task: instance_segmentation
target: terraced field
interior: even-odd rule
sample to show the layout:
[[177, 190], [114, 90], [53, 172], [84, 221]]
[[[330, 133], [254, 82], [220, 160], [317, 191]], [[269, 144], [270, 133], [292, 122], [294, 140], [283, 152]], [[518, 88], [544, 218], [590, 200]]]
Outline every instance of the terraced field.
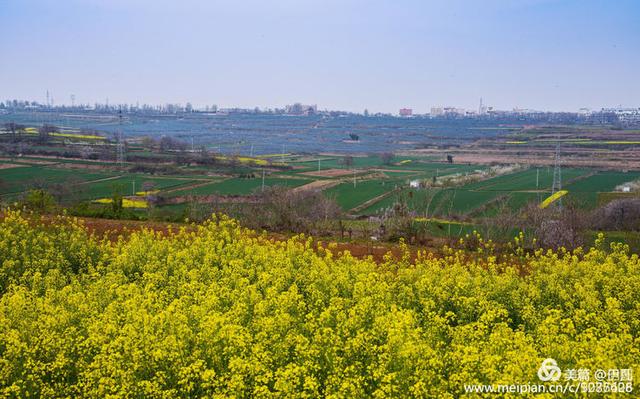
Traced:
[[[532, 202], [538, 203], [549, 195], [553, 179], [553, 168], [527, 169], [464, 185], [430, 189], [408, 189], [408, 182], [413, 179], [428, 180], [435, 176], [473, 173], [484, 167], [476, 165], [450, 164], [413, 157], [395, 157], [392, 165], [384, 165], [381, 156], [353, 157], [358, 179], [354, 187], [350, 175], [318, 176], [303, 175], [305, 171], [317, 171], [317, 162], [308, 157], [288, 157], [290, 164], [297, 167], [292, 170], [272, 170], [264, 182], [265, 186], [297, 187], [319, 180], [336, 184], [324, 190], [327, 196], [334, 198], [345, 211], [355, 211], [362, 215], [374, 215], [391, 206], [401, 198], [409, 209], [420, 215], [428, 214], [449, 217], [454, 215], [471, 216], [490, 216], [496, 213], [495, 204], [517, 210]], [[6, 200], [38, 184], [72, 183], [77, 185], [77, 198], [88, 199], [108, 197], [116, 191], [129, 195], [143, 190], [144, 183], [153, 183], [153, 189], [168, 197], [191, 195], [204, 196], [212, 194], [247, 196], [261, 188], [263, 182], [260, 176], [253, 178], [229, 177], [229, 175], [254, 174], [262, 169], [246, 168], [223, 171], [204, 166], [187, 167], [173, 175], [132, 174], [111, 169], [112, 163], [96, 163], [78, 160], [58, 160], [50, 158], [30, 159], [25, 158], [15, 162], [24, 162], [19, 166], [0, 170], [0, 194]], [[563, 188], [568, 190], [567, 199], [591, 208], [597, 204], [599, 193], [609, 193], [622, 183], [640, 179], [640, 172], [613, 172], [565, 167], [562, 171]], [[342, 156], [321, 156], [321, 169], [344, 169]], [[25, 164], [29, 161], [33, 163], [58, 162], [63, 165]], [[377, 198], [381, 198], [361, 211], [360, 207]], [[82, 163], [87, 164], [87, 169], [80, 168]]]
[[[550, 193], [553, 180], [553, 168], [540, 168], [537, 173], [535, 168], [496, 177], [454, 188], [410, 190], [406, 188], [399, 194], [387, 197], [358, 213], [365, 215], [375, 214], [393, 205], [401, 195], [408, 208], [420, 215], [424, 214], [429, 206], [429, 213], [444, 216], [473, 214], [479, 212], [483, 215], [488, 216], [495, 214], [496, 208], [491, 206], [492, 201], [505, 200], [503, 204], [512, 210], [520, 209], [530, 202], [538, 203]], [[614, 172], [567, 168], [562, 170], [563, 187], [569, 191], [567, 199], [582, 207], [591, 208], [597, 204], [598, 193], [611, 191], [623, 183], [640, 179], [640, 172]], [[536, 176], [538, 172], [538, 189], [536, 191]]]

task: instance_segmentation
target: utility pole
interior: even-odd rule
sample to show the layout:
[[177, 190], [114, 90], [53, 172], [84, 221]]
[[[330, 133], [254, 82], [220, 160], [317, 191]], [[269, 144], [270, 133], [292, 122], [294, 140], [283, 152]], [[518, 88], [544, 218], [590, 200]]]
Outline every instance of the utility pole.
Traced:
[[283, 142], [282, 146], [282, 150], [281, 157], [282, 163], [284, 163], [285, 151], [285, 145]]
[[265, 188], [265, 170], [263, 167], [262, 172], [262, 186], [261, 191], [263, 192]]
[[136, 195], [135, 180], [132, 180], [132, 195], [134, 196]]
[[354, 189], [356, 186], [356, 171], [354, 167], [353, 172], [353, 179]]
[[122, 168], [124, 168], [125, 158], [124, 141], [122, 129], [122, 111], [120, 108], [119, 113], [119, 126], [118, 130], [116, 134], [117, 148], [117, 164]]
[[255, 145], [251, 144], [250, 155], [250, 157], [253, 157], [254, 150], [254, 146]]
[[540, 202], [539, 182], [539, 168], [536, 168], [536, 191], [538, 199], [538, 202]]
[[[560, 143], [558, 142], [556, 146], [555, 159], [554, 166], [553, 179], [552, 190], [552, 194], [562, 190], [562, 177], [561, 173], [560, 154]], [[560, 198], [557, 202], [558, 206], [562, 208], [562, 199]]]
[[320, 172], [321, 168], [321, 160], [319, 157], [318, 162], [318, 172]]

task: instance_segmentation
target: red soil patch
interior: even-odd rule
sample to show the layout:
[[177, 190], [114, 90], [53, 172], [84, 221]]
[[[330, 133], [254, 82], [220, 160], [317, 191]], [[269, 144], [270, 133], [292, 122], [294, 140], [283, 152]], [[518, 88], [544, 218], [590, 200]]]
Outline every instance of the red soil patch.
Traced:
[[[132, 233], [146, 229], [166, 234], [184, 227], [188, 230], [194, 230], [193, 226], [185, 224], [176, 223], [106, 219], [79, 217], [88, 232], [99, 238], [104, 237], [113, 242], [117, 241], [120, 236], [126, 238]], [[389, 252], [394, 259], [401, 259], [403, 254], [398, 244], [383, 242], [373, 242], [352, 241], [350, 242], [339, 242], [334, 244], [331, 252], [335, 254], [349, 252], [353, 257], [361, 259], [370, 257], [377, 263], [382, 263]], [[409, 245], [408, 248], [411, 262], [416, 259], [418, 251], [426, 251], [438, 254], [441, 246], [439, 242], [433, 242], [426, 246]], [[322, 237], [315, 240], [324, 248], [328, 248], [333, 242], [330, 237]], [[278, 233], [268, 233], [270, 238], [280, 241], [289, 239], [289, 235]], [[45, 216], [44, 220], [50, 222], [55, 218], [52, 216]]]

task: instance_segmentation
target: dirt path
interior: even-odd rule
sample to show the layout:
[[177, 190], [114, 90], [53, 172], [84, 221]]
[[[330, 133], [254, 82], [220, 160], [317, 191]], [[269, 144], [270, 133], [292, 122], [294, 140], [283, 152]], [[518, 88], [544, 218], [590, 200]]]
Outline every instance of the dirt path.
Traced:
[[376, 203], [389, 196], [398, 191], [398, 190], [395, 189], [388, 192], [384, 193], [365, 202], [353, 208], [348, 212], [350, 213], [356, 213]]
[[84, 181], [77, 184], [80, 185], [94, 184], [94, 183], [106, 181], [113, 180], [123, 177], [123, 175], [116, 175], [118, 176], [114, 176], [98, 179], [96, 180]]
[[206, 181], [198, 179], [192, 179], [190, 180], [195, 180], [200, 182], [194, 184], [185, 186], [181, 186], [162, 191], [162, 193], [169, 193], [179, 191], [192, 189], [207, 185], [209, 184], [221, 182], [223, 180], [208, 180]]
[[314, 190], [323, 190], [334, 186], [340, 183], [340, 181], [334, 180], [317, 180], [310, 183], [295, 188], [291, 191], [297, 192], [299, 191]]

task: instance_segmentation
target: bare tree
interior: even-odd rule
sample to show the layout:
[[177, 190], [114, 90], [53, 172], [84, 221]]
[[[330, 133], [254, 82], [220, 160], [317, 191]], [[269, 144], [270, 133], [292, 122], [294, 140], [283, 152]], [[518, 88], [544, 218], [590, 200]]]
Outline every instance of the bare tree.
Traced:
[[379, 155], [384, 165], [391, 165], [395, 156], [392, 152], [385, 152]]
[[71, 176], [62, 183], [52, 183], [46, 184], [47, 191], [53, 196], [57, 203], [68, 206], [77, 204], [86, 199], [87, 187], [85, 184], [85, 180], [80, 177], [75, 176]]
[[173, 138], [168, 136], [163, 136], [160, 140], [159, 145], [160, 151], [173, 151], [178, 150], [183, 151], [187, 149], [187, 144], [184, 142]]
[[156, 183], [152, 181], [144, 181], [142, 184], [142, 191], [146, 192], [151, 191], [153, 191], [156, 186]]
[[14, 142], [17, 140], [19, 134], [23, 133], [25, 131], [26, 127], [23, 125], [18, 124], [13, 122], [9, 122], [4, 124], [4, 129], [9, 133], [11, 141]]
[[640, 230], [640, 198], [628, 198], [615, 200], [601, 207], [592, 213], [592, 226], [598, 229], [607, 230], [616, 230], [635, 231]]
[[56, 133], [60, 131], [59, 130], [56, 126], [48, 124], [45, 124], [38, 128], [38, 141], [41, 143], [46, 143], [49, 139], [52, 133]]
[[300, 232], [309, 232], [317, 227], [319, 223], [334, 219], [340, 214], [340, 209], [336, 202], [324, 196], [319, 190], [291, 190], [285, 187], [274, 186], [267, 188], [258, 195], [258, 201], [250, 210], [250, 220], [260, 225], [255, 227], [266, 227], [273, 230]]
[[562, 208], [558, 207], [552, 207], [545, 209], [541, 209], [533, 203], [524, 209], [525, 221], [525, 227], [533, 228], [533, 232], [539, 246], [546, 248], [557, 249], [563, 247], [567, 249], [573, 249], [584, 244], [584, 233], [589, 226], [589, 219], [586, 214], [586, 212], [567, 201]]
[[348, 155], [346, 157], [345, 155], [341, 161], [341, 163], [347, 168], [349, 168], [353, 166], [354, 164], [354, 160], [352, 156]]

